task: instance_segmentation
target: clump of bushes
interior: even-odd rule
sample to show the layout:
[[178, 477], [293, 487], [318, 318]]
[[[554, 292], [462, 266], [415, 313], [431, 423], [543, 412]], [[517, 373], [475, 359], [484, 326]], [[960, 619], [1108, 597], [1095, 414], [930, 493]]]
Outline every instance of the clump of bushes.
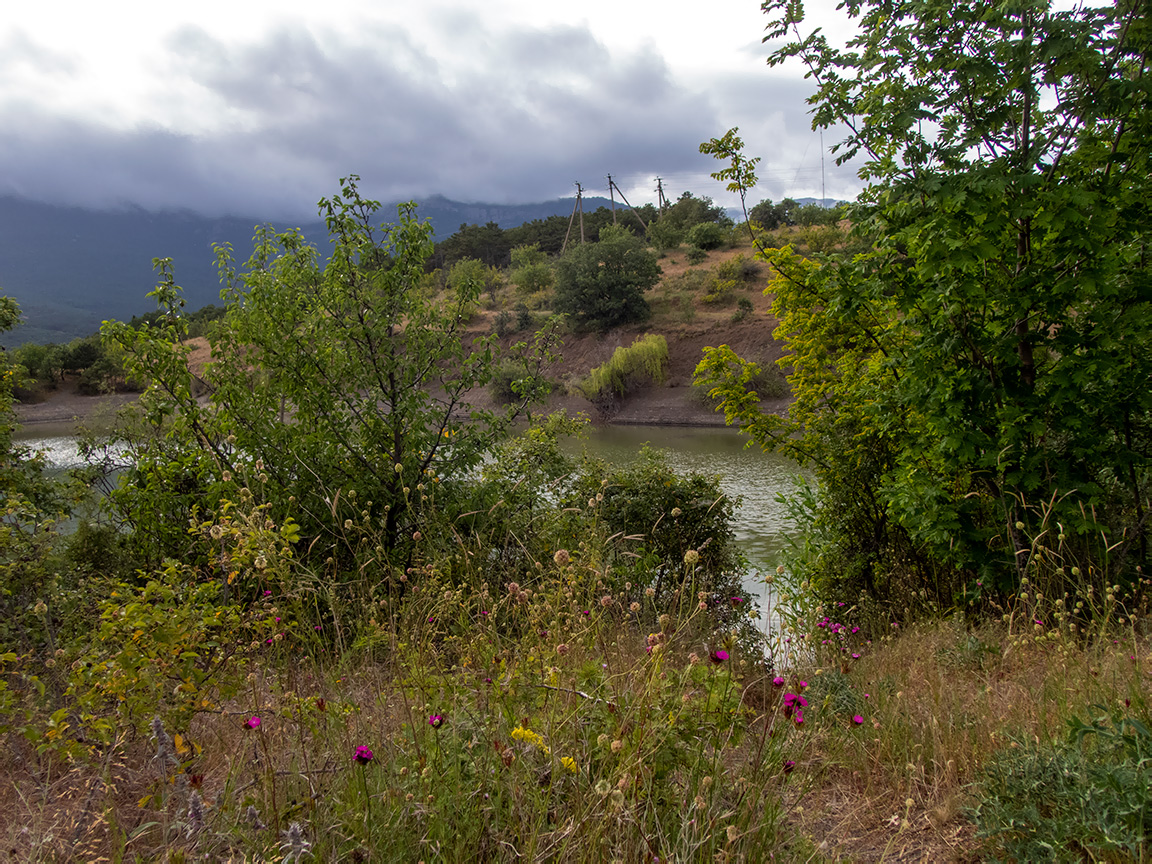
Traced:
[[665, 337], [658, 334], [650, 334], [637, 338], [630, 347], [618, 347], [608, 361], [592, 369], [587, 377], [579, 386], [583, 395], [606, 413], [622, 397], [643, 382], [659, 383], [664, 381], [669, 354]]

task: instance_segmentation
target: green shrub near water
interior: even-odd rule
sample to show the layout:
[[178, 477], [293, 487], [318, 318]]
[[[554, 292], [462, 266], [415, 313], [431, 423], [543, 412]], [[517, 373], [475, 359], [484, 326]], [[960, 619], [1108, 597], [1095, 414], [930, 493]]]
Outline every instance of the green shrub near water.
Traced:
[[618, 347], [608, 361], [592, 369], [587, 377], [579, 387], [584, 396], [605, 410], [641, 382], [646, 380], [657, 384], [664, 380], [669, 354], [666, 338], [659, 334], [650, 334], [637, 338], [630, 347]]

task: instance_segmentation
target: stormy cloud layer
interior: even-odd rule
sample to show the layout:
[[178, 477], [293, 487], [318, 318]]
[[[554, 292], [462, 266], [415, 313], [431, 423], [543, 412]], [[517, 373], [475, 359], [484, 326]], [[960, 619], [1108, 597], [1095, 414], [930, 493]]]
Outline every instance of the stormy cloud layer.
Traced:
[[[657, 174], [669, 179], [674, 194], [685, 188], [722, 199], [722, 188], [706, 176], [715, 167], [697, 152], [699, 143], [738, 124], [752, 154], [765, 157], [758, 197], [819, 193], [811, 172], [819, 166], [804, 102], [811, 86], [794, 78], [770, 77], [751, 39], [747, 73], [729, 71], [686, 81], [650, 42], [612, 51], [584, 25], [496, 28], [461, 13], [439, 21], [440, 43], [433, 49], [402, 26], [374, 22], [353, 33], [286, 23], [249, 38], [224, 39], [192, 24], [170, 30], [150, 50], [155, 78], [131, 82], [143, 95], [146, 116], [127, 117], [113, 110], [65, 110], [56, 96], [85, 83], [85, 64], [27, 33], [14, 31], [0, 47], [0, 193], [56, 203], [102, 208], [129, 204], [151, 210], [188, 208], [202, 213], [304, 218], [314, 215], [317, 198], [335, 191], [337, 178], [356, 172], [368, 193], [385, 201], [439, 194], [458, 200], [508, 203], [569, 196], [575, 179], [599, 191], [609, 171], [626, 191], [647, 192]], [[827, 163], [828, 195], [848, 198], [857, 185], [852, 172]]]

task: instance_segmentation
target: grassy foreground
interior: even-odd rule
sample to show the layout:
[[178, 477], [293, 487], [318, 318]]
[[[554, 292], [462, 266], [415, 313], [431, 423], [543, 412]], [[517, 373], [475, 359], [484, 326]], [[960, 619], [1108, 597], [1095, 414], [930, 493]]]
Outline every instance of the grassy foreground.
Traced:
[[768, 669], [729, 641], [707, 645], [718, 601], [744, 615], [744, 599], [689, 595], [674, 614], [607, 588], [593, 561], [560, 549], [532, 587], [501, 583], [495, 573], [475, 595], [454, 589], [431, 573], [396, 622], [367, 607], [359, 641], [337, 652], [322, 626], [298, 627], [273, 594], [256, 604], [272, 631], [217, 689], [227, 700], [202, 703], [183, 734], [167, 729], [159, 716], [119, 730], [108, 747], [84, 749], [82, 732], [71, 746], [51, 747], [53, 723], [64, 741], [67, 717], [50, 718], [41, 738], [9, 734], [0, 793], [4, 846], [12, 860], [372, 860], [747, 861], [1147, 860], [1149, 639], [1129, 618], [1088, 636], [1041, 624], [1034, 607], [974, 630], [953, 619], [868, 638], [843, 615], [821, 608], [768, 610], [785, 622], [769, 648], [777, 667]]

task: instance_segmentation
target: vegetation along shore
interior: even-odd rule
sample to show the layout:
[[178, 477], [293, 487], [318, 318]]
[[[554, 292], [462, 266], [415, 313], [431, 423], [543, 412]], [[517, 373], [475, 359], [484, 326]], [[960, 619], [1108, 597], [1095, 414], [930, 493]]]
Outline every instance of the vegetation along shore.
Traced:
[[[760, 201], [735, 225], [707, 199], [686, 195], [662, 211], [590, 215], [586, 242], [562, 241], [562, 221], [465, 227], [437, 245], [412, 206], [383, 214], [349, 176], [318, 206], [332, 242], [321, 252], [297, 232], [260, 228], [251, 249], [216, 248], [223, 289], [220, 306], [186, 311], [174, 261], [157, 259], [156, 311], [66, 346], [24, 346], [4, 353], [0, 393], [0, 733], [0, 839], [14, 861], [1148, 861], [1152, 822], [1148, 542], [1152, 464], [1152, 113], [1147, 2], [1053, 9], [1046, 3], [848, 3], [862, 34], [854, 51], [840, 51], [804, 21], [801, 3], [766, 0], [771, 64], [798, 63], [811, 74], [815, 123], [847, 131], [839, 153], [861, 158], [867, 191], [836, 211]], [[586, 428], [582, 412], [600, 422], [727, 422], [805, 467], [809, 478], [787, 502], [800, 529], [755, 604], [732, 530], [734, 507], [712, 476], [675, 474], [654, 450], [622, 468], [560, 445]], [[116, 395], [115, 417], [82, 439], [89, 466], [59, 479], [12, 437], [54, 387]], [[721, 183], [745, 197], [758, 168], [734, 129], [703, 144]], [[12, 327], [20, 312], [0, 301], [0, 325]]]

